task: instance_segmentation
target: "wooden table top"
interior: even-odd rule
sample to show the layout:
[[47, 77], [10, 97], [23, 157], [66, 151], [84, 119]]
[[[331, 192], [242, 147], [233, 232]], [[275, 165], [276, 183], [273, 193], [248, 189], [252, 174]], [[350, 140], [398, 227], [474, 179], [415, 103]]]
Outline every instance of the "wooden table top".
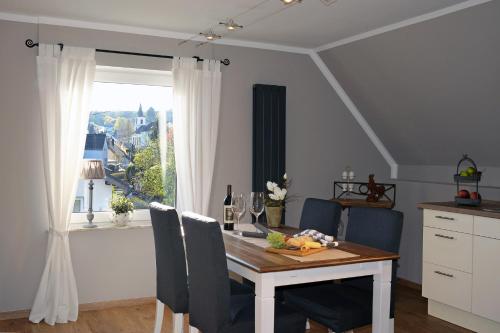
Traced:
[[417, 205], [418, 208], [425, 209], [429, 209], [448, 212], [471, 215], [487, 217], [493, 218], [500, 219], [500, 202], [496, 201], [486, 200], [482, 200], [481, 205], [477, 207], [469, 206], [457, 206], [454, 201], [444, 202], [435, 202], [421, 203]]
[[[262, 273], [283, 271], [310, 268], [314, 268], [377, 261], [398, 259], [400, 255], [369, 247], [349, 242], [340, 241], [338, 249], [355, 254], [360, 255], [356, 257], [343, 259], [300, 262], [281, 255], [267, 252], [262, 248], [240, 239], [238, 239], [229, 235], [223, 234], [227, 258], [243, 265], [257, 272]], [[292, 234], [297, 233], [298, 229], [283, 227], [275, 230], [288, 234]]]

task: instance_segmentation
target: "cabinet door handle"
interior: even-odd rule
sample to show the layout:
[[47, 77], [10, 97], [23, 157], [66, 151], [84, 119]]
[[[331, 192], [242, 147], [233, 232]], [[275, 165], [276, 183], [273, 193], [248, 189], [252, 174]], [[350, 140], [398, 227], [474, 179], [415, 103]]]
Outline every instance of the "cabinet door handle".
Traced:
[[435, 234], [436, 237], [438, 237], [452, 240], [455, 239], [454, 237], [440, 234]]
[[455, 218], [444, 216], [438, 215], [434, 217], [437, 217], [435, 218], [442, 219], [452, 221], [456, 220], [455, 219]]
[[444, 276], [451, 278], [455, 277], [454, 276], [454, 275], [446, 273], [439, 271], [434, 271], [434, 273]]

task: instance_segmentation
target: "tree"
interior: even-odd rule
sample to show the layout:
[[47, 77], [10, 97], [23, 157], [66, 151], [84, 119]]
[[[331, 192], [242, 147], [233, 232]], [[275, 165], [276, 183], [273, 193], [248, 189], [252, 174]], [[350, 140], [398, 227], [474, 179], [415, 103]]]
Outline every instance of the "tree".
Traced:
[[107, 126], [114, 126], [115, 120], [114, 118], [108, 115], [105, 115], [104, 118], [104, 125]]
[[143, 194], [158, 201], [162, 201], [166, 204], [173, 206], [175, 205], [176, 187], [176, 174], [174, 153], [173, 140], [173, 131], [171, 127], [167, 131], [167, 154], [165, 175], [162, 177], [163, 169], [161, 165], [160, 149], [158, 140], [151, 140], [148, 146], [137, 151], [134, 155], [133, 162], [127, 169], [127, 177], [134, 186], [140, 189]]
[[139, 150], [135, 153], [133, 160], [133, 168], [129, 166], [132, 177], [133, 184], [138, 186], [143, 194], [156, 200], [163, 200], [165, 195], [162, 177], [162, 170], [161, 166], [159, 144], [157, 140], [152, 140], [147, 147]]
[[129, 119], [122, 117], [118, 117], [116, 121], [115, 120], [114, 128], [116, 132], [117, 137], [120, 138], [126, 138], [131, 136], [134, 132], [134, 127], [132, 123]]
[[155, 165], [144, 172], [142, 179], [142, 192], [148, 196], [157, 199], [163, 199], [165, 194], [163, 186], [162, 174], [162, 170], [161, 165], [157, 164], [159, 165]]
[[157, 113], [153, 107], [150, 107], [146, 112], [146, 119], [148, 123], [149, 123], [153, 122], [157, 120]]

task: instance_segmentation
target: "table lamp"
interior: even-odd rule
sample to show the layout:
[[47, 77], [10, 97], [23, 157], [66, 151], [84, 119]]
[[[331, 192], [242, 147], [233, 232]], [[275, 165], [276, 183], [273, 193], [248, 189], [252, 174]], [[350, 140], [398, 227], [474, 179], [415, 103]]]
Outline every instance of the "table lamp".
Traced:
[[84, 162], [81, 174], [81, 178], [84, 179], [89, 180], [89, 206], [87, 216], [88, 223], [83, 226], [86, 228], [94, 228], [98, 226], [92, 222], [94, 218], [93, 208], [93, 194], [94, 184], [93, 179], [105, 179], [105, 173], [102, 160], [84, 160]]

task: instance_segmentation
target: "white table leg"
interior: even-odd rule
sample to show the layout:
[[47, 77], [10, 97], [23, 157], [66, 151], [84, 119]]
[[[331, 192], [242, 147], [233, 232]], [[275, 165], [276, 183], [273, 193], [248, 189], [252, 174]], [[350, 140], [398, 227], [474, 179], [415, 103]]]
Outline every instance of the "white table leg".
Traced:
[[172, 317], [173, 327], [173, 333], [183, 333], [183, 314], [181, 313], [173, 313]]
[[162, 323], [164, 315], [164, 305], [161, 301], [157, 299], [156, 302], [156, 317], [155, 322], [154, 333], [161, 333]]
[[259, 275], [255, 282], [255, 333], [270, 333], [274, 332], [274, 320], [275, 308], [274, 310], [275, 301], [274, 297], [275, 293], [274, 279], [272, 273], [265, 273]]
[[189, 333], [199, 333], [200, 331], [196, 328], [192, 326], [189, 326]]
[[390, 311], [391, 289], [392, 265], [392, 261], [389, 260], [378, 263], [381, 265], [381, 273], [374, 275], [373, 290], [373, 303], [372, 326], [372, 333], [386, 333], [391, 332], [390, 325]]

